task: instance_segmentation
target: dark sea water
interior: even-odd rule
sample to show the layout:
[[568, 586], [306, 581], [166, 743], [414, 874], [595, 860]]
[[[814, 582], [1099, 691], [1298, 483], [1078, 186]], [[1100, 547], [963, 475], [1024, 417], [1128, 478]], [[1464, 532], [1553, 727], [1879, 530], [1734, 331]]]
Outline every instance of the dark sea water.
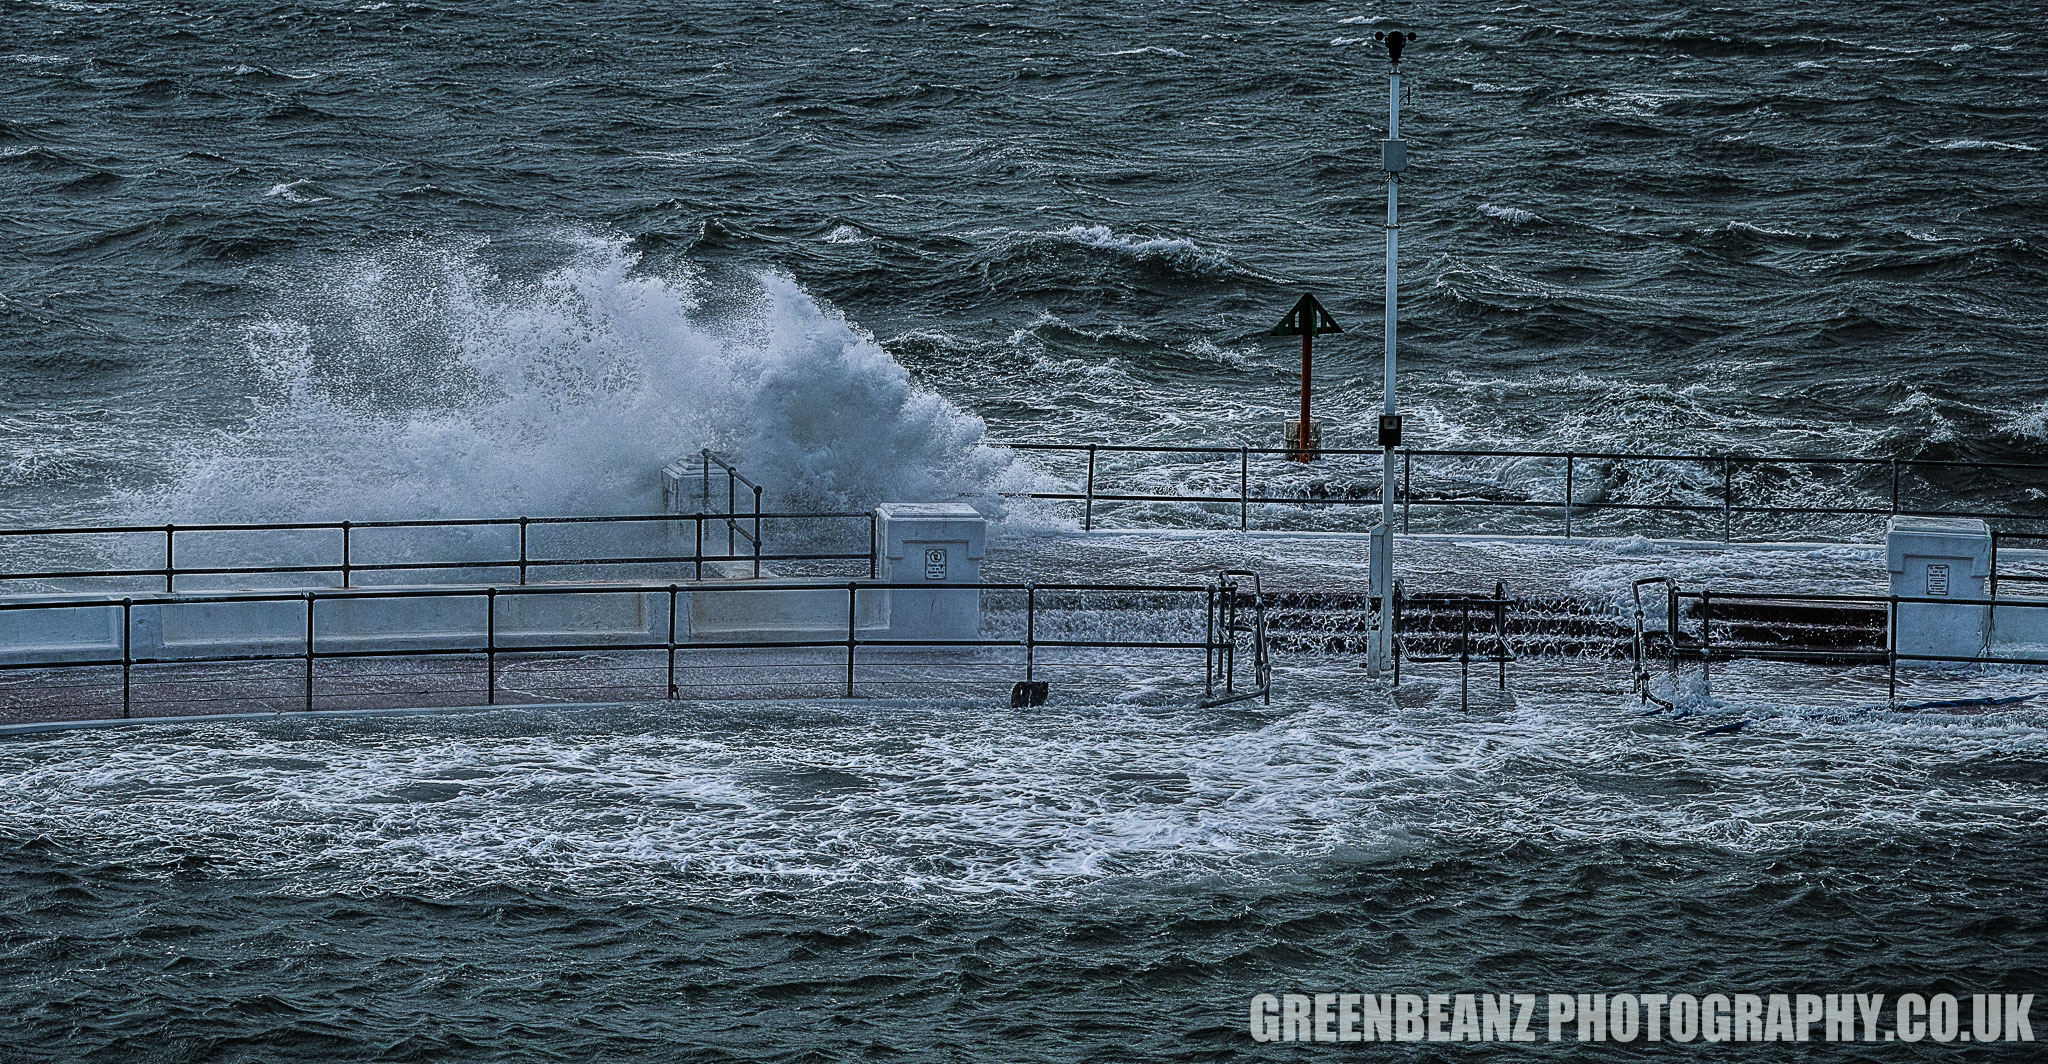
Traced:
[[[1328, 443], [1366, 443], [1377, 405], [1385, 65], [1368, 41], [1375, 28], [1417, 27], [1405, 113], [1403, 391], [1414, 445], [1754, 450], [1827, 456], [2039, 459], [2048, 443], [2048, 49], [2024, 4], [1809, 3], [1764, 6], [958, 3], [0, 3], [0, 523], [648, 510], [654, 467], [704, 444], [730, 448], [793, 506], [1002, 489], [1035, 474], [994, 442], [1024, 438], [1271, 444], [1293, 394], [1294, 350], [1260, 334], [1307, 288], [1349, 329], [1319, 349]], [[1029, 713], [955, 701], [681, 708], [127, 730], [0, 743], [0, 1060], [1220, 1060], [1261, 1055], [1241, 1026], [1250, 994], [1285, 990], [2048, 991], [2043, 801], [2048, 757], [2036, 709], [1977, 715], [1802, 712], [1788, 694], [1748, 696], [1781, 715], [1728, 739], [1633, 715], [1632, 698], [1559, 686], [1458, 715], [1455, 693], [1397, 704], [1338, 667], [1304, 666], [1270, 711], [1072, 703]], [[1839, 1059], [2033, 1059], [2030, 1049], [1920, 1044], [1833, 1051]], [[1537, 1045], [1531, 1058], [1624, 1059], [1648, 1050]], [[1826, 1054], [1670, 1047], [1753, 1060]], [[1482, 1057], [1425, 1045], [1403, 1058]]]

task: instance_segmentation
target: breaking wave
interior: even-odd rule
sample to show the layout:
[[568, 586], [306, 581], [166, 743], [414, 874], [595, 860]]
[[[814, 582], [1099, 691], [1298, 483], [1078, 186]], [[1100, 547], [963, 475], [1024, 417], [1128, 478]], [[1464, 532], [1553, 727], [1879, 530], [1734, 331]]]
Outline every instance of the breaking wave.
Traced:
[[659, 467], [705, 446], [730, 453], [766, 488], [769, 507], [852, 508], [883, 501], [943, 498], [994, 487], [1009, 471], [1008, 453], [985, 444], [983, 422], [914, 382], [874, 338], [784, 274], [762, 271], [712, 282], [694, 270], [652, 271], [622, 239], [575, 233], [550, 241], [560, 263], [529, 280], [499, 275], [487, 257], [488, 246], [417, 241], [370, 251], [302, 278], [274, 312], [248, 328], [243, 346], [257, 382], [246, 424], [234, 432], [172, 443], [179, 471], [163, 488], [126, 499], [123, 510], [153, 519], [282, 520], [649, 511], [657, 505]]

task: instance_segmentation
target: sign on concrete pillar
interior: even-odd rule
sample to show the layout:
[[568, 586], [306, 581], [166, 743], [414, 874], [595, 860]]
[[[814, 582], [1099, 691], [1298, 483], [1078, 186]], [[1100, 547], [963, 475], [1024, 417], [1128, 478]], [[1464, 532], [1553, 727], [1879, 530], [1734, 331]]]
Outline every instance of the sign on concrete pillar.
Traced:
[[[877, 507], [878, 574], [885, 584], [974, 585], [980, 582], [980, 569], [985, 552], [986, 520], [970, 506], [962, 503], [890, 503]], [[978, 590], [931, 591], [898, 589], [889, 592], [891, 637], [902, 639], [975, 639], [979, 636], [980, 607]]]

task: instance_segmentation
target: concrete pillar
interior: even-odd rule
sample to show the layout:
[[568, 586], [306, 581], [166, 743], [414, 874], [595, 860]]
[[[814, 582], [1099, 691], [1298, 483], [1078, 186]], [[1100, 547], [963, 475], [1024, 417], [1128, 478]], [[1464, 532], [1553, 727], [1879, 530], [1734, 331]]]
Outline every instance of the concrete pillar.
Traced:
[[[958, 503], [890, 503], [877, 507], [878, 572], [882, 582], [940, 585], [970, 585], [980, 583], [980, 566], [985, 553], [986, 520], [969, 505]], [[978, 591], [898, 590], [889, 593], [890, 637], [904, 639], [975, 639], [979, 635], [980, 599]]]
[[[1954, 598], [1957, 603], [1900, 603], [1897, 609], [1895, 644], [1898, 653], [1968, 658], [1983, 654], [1989, 638], [1989, 608], [1981, 603], [1986, 599], [1992, 539], [1987, 524], [1979, 519], [1893, 516], [1887, 529], [1886, 548], [1891, 593], [1902, 598]], [[1902, 660], [1900, 665], [1939, 665], [1944, 663]]]
[[1369, 675], [1376, 677], [1392, 671], [1395, 634], [1392, 623], [1393, 598], [1392, 534], [1390, 525], [1382, 523], [1372, 527], [1369, 542], [1369, 590], [1382, 610], [1378, 624], [1372, 629], [1367, 664]]

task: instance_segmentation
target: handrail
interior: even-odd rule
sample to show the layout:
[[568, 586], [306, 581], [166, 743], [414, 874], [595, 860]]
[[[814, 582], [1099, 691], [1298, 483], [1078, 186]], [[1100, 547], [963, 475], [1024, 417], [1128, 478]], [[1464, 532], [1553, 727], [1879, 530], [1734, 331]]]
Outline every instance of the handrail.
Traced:
[[[1953, 508], [1923, 508], [1904, 505], [1900, 472], [1923, 468], [2022, 471], [2037, 473], [2048, 484], [2048, 463], [1980, 462], [1947, 460], [1724, 454], [1645, 453], [1565, 450], [1405, 449], [1396, 452], [1402, 463], [1400, 497], [1404, 534], [1415, 506], [1559, 511], [1565, 537], [1572, 538], [1576, 511], [1636, 511], [1719, 516], [1723, 541], [1734, 542], [1736, 516], [1947, 516], [2048, 522], [2048, 514]], [[1086, 472], [1081, 491], [1022, 491], [1017, 497], [1083, 503], [1083, 529], [1092, 531], [1097, 503], [1142, 502], [1188, 505], [1236, 505], [1241, 529], [1249, 529], [1252, 504], [1303, 507], [1380, 507], [1377, 487], [1354, 496], [1317, 493], [1313, 484], [1308, 495], [1252, 495], [1249, 463], [1252, 455], [1290, 458], [1296, 453], [1285, 448], [1207, 445], [1075, 444], [1026, 441], [1008, 445], [1020, 451], [1086, 454]], [[1563, 498], [1502, 499], [1449, 496], [1415, 496], [1412, 489], [1416, 460], [1431, 458], [1561, 459], [1565, 462]], [[1889, 468], [1888, 505], [1777, 505], [1737, 501], [1737, 469], [1780, 466]], [[1707, 503], [1602, 501], [1581, 503], [1575, 490], [1579, 460], [1667, 462], [1710, 465], [1718, 474], [1719, 500]], [[1103, 453], [1189, 454], [1238, 459], [1237, 494], [1174, 494], [1102, 491], [1098, 484], [1098, 456]], [[1325, 448], [1318, 453], [1326, 457], [1379, 458], [1376, 450]]]
[[[1741, 452], [1697, 453], [1612, 452], [1568, 450], [1440, 449], [1396, 448], [1396, 456], [1433, 457], [1576, 458], [1602, 460], [1644, 459], [1696, 462], [1735, 461], [1762, 464], [1909, 466], [2024, 469], [2048, 473], [2048, 463], [2034, 463], [1900, 458], [1829, 457], [1752, 454]], [[1024, 441], [1002, 444], [1014, 450], [1084, 452], [1092, 448], [1100, 452], [1240, 454], [1290, 456], [1297, 454], [1295, 449], [1228, 445], [1097, 444]], [[1319, 454], [1356, 457], [1380, 457], [1384, 452], [1380, 449], [1355, 449], [1320, 447]]]
[[[1204, 651], [1209, 705], [1270, 695], [1270, 669], [1265, 646], [1264, 605], [1253, 574], [1255, 690], [1236, 692], [1234, 663], [1237, 641], [1248, 629], [1231, 622], [1219, 634], [1213, 620], [1220, 601], [1235, 609], [1237, 572], [1205, 584], [1096, 582], [933, 584], [928, 582], [755, 580], [686, 587], [674, 582], [334, 589], [0, 599], [0, 611], [119, 609], [119, 645], [102, 657], [76, 656], [76, 648], [51, 648], [47, 657], [0, 662], [0, 672], [120, 667], [122, 717], [133, 716], [135, 669], [140, 666], [304, 662], [303, 702], [307, 711], [315, 709], [317, 662], [338, 659], [484, 657], [487, 706], [497, 704], [498, 657], [505, 654], [665, 651], [667, 698], [678, 698], [677, 653], [692, 650], [845, 648], [846, 695], [856, 694], [859, 648], [1023, 648], [1028, 683], [1040, 648]], [[753, 640], [679, 638], [676, 619], [682, 596], [696, 592], [770, 594], [843, 589], [848, 599], [844, 636], [828, 630], [792, 638]], [[1206, 596], [1211, 620], [1204, 638], [1113, 638], [1039, 637], [1036, 621], [1043, 594], [1060, 592]], [[1025, 593], [1027, 617], [1022, 637], [908, 638], [862, 634], [858, 596], [887, 591]], [[157, 655], [135, 653], [135, 612], [139, 608], [227, 603], [301, 603], [305, 613], [297, 647], [265, 635], [243, 635], [244, 648], [234, 653]], [[633, 594], [667, 599], [666, 638], [632, 637], [599, 641], [562, 641], [559, 632], [552, 641], [507, 643], [500, 637], [499, 604], [504, 598]], [[467, 633], [401, 631], [388, 634], [393, 641], [433, 635], [435, 643], [421, 646], [321, 646], [316, 620], [320, 604], [332, 602], [418, 599], [483, 600], [482, 641]], [[1228, 699], [1213, 698], [1220, 671]], [[658, 619], [649, 622], [649, 634], [661, 627]]]
[[[1632, 685], [1642, 702], [1653, 702], [1667, 710], [1676, 709], [1675, 701], [1668, 701], [1658, 697], [1651, 690], [1646, 634], [1646, 612], [1642, 597], [1642, 587], [1660, 583], [1666, 586], [1668, 603], [1675, 603], [1678, 592], [1678, 583], [1672, 577], [1648, 577], [1635, 580], [1631, 587], [1633, 602]], [[1677, 620], [1675, 608], [1667, 610], [1667, 638], [1672, 651], [1672, 663], [1675, 681]]]
[[[452, 528], [518, 525], [523, 522], [535, 525], [657, 522], [684, 519], [725, 517], [723, 512], [646, 514], [525, 516], [466, 518], [440, 518], [364, 521], [343, 520], [229, 523], [186, 523], [139, 525], [98, 525], [31, 527], [0, 527], [0, 537], [72, 535], [161, 533], [168, 526], [182, 532], [338, 531], [343, 529]], [[786, 518], [845, 518], [866, 516], [867, 511], [765, 511], [757, 515], [765, 519]], [[750, 518], [757, 516], [750, 512], [743, 515]]]
[[[0, 528], [0, 542], [30, 538], [52, 539], [160, 535], [163, 565], [0, 572], [0, 585], [10, 581], [131, 577], [161, 577], [166, 591], [175, 591], [178, 576], [337, 574], [346, 589], [360, 573], [516, 568], [523, 584], [530, 568], [568, 566], [676, 564], [692, 565], [701, 579], [705, 563], [750, 562], [757, 577], [765, 561], [868, 561], [872, 576], [877, 530], [873, 513], [865, 511], [757, 511], [742, 515], [751, 522], [752, 531], [739, 526], [732, 514], [692, 513], [429, 519], [373, 521], [310, 521]], [[619, 554], [595, 557], [535, 557], [528, 541], [532, 526], [625, 525], [650, 523], [694, 526], [695, 534], [691, 550], [670, 555]], [[364, 530], [442, 530], [495, 529], [518, 532], [518, 556], [432, 561], [362, 562], [357, 555], [357, 537]], [[180, 536], [339, 532], [338, 557], [334, 562], [297, 562], [288, 564], [178, 565]], [[869, 524], [868, 551], [770, 552], [763, 548], [762, 524], [774, 520], [867, 520]], [[725, 554], [705, 551], [704, 524], [722, 521], [730, 528]]]
[[1994, 530], [1991, 537], [1991, 550], [1988, 577], [1988, 592], [1993, 599], [1997, 598], [2000, 581], [2012, 583], [2048, 584], [2048, 575], [2018, 574], [2001, 574], [1999, 562], [2002, 542], [2021, 541], [2039, 543], [2048, 543], [2048, 534], [2014, 532]]
[[[1208, 660], [1209, 683], [1208, 696], [1198, 703], [1199, 708], [1211, 708], [1256, 699], [1271, 702], [1271, 664], [1264, 597], [1258, 572], [1247, 569], [1222, 570], [1211, 589], [1206, 619], [1205, 641], [1215, 644], [1215, 652]], [[1251, 636], [1253, 651], [1253, 688], [1242, 692], [1236, 690], [1236, 641], [1241, 634]], [[1252, 585], [1250, 597], [1253, 619], [1248, 625], [1239, 619], [1240, 581], [1247, 577]], [[1225, 689], [1222, 695], [1216, 694], [1214, 680], [1219, 671], [1224, 677]], [[1215, 641], [1219, 624], [1223, 632], [1221, 643]]]
[[[737, 539], [746, 538], [758, 556], [761, 546], [761, 532], [763, 487], [745, 476], [739, 469], [724, 457], [713, 453], [708, 447], [699, 450], [702, 463], [700, 505], [707, 507], [711, 504], [710, 471], [714, 462], [726, 472], [727, 492], [725, 519], [728, 533], [728, 553], [735, 552]], [[742, 483], [751, 489], [753, 505], [751, 536], [739, 523], [740, 514], [736, 504], [736, 487]], [[759, 561], [755, 562], [755, 575], [759, 577]]]
[[[698, 590], [720, 593], [769, 593], [843, 586], [843, 580], [768, 579], [764, 580], [706, 581], [689, 585], [646, 582], [571, 583], [532, 585], [465, 585], [269, 590], [261, 589], [171, 593], [25, 596], [0, 598], [0, 611], [63, 608], [106, 608], [126, 603], [137, 606], [300, 601], [310, 596], [316, 601], [458, 597], [629, 594], [664, 591], [672, 586], [683, 592]], [[931, 591], [1145, 592], [1167, 594], [1195, 593], [1210, 590], [1208, 584], [1144, 584], [1088, 582], [1052, 583], [981, 582], [970, 584], [936, 584], [929, 582], [891, 582], [865, 579], [856, 581], [862, 591], [922, 590]]]
[[[2048, 657], [1990, 653], [1990, 643], [1974, 654], [1935, 654], [1900, 651], [1897, 640], [1901, 606], [1932, 605], [1951, 607], [1981, 606], [1990, 609], [2048, 609], [2048, 599], [2012, 599], [1886, 594], [1681, 590], [1675, 578], [1659, 576], [1634, 580], [1634, 687], [1644, 703], [1653, 703], [1666, 710], [1676, 709], [1675, 702], [1655, 696], [1649, 685], [1649, 650], [1645, 634], [1645, 611], [1641, 591], [1646, 585], [1663, 584], [1666, 588], [1669, 640], [1665, 651], [1670, 663], [1676, 699], [1680, 652], [1677, 637], [1681, 601], [1700, 602], [1702, 620], [1697, 646], [1685, 654], [1699, 658], [1704, 672], [1718, 652], [1725, 658], [1794, 661], [1834, 661], [1886, 665], [1890, 699], [1897, 698], [1898, 667], [1901, 662], [2048, 666]], [[1715, 596], [1752, 603], [1835, 604], [1885, 607], [1886, 629], [1883, 648], [1843, 649], [1828, 647], [1787, 648], [1722, 644], [1718, 649], [1714, 642], [1711, 608]]]
[[[1497, 664], [1497, 689], [1506, 690], [1506, 666], [1517, 659], [1507, 638], [1506, 610], [1521, 606], [1520, 600], [1508, 597], [1505, 581], [1497, 581], [1491, 595], [1444, 592], [1409, 594], [1401, 583], [1397, 582], [1394, 597], [1394, 685], [1401, 685], [1400, 664], [1402, 660], [1421, 663], [1459, 662], [1461, 686], [1461, 710], [1469, 709], [1469, 686], [1472, 636], [1471, 615], [1473, 609], [1491, 610], [1494, 622], [1493, 638], [1494, 650], [1489, 654], [1483, 653], [1477, 660]], [[1408, 650], [1400, 622], [1406, 608], [1412, 604], [1457, 608], [1460, 616], [1457, 654], [1419, 655]]]

